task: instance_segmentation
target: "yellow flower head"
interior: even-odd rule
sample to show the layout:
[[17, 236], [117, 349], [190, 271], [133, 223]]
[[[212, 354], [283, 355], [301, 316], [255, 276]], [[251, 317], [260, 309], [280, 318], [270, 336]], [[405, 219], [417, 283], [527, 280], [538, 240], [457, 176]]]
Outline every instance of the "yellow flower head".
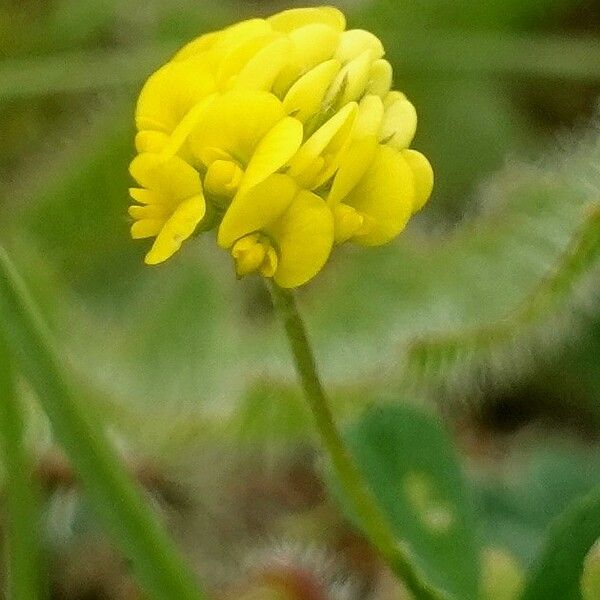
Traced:
[[284, 11], [267, 19], [253, 19], [194, 39], [149, 78], [141, 91], [136, 110], [136, 156], [129, 170], [139, 186], [131, 189], [134, 238], [156, 237], [145, 262], [155, 264], [166, 260], [195, 232], [217, 227], [217, 244], [231, 254], [238, 277], [256, 272], [289, 289], [304, 284], [321, 270], [335, 244], [351, 241], [368, 246], [386, 244], [400, 233], [412, 215], [426, 203], [433, 186], [433, 172], [425, 156], [409, 148], [416, 131], [417, 113], [405, 95], [392, 89], [392, 68], [377, 37], [364, 30], [347, 30], [343, 13], [329, 6]]

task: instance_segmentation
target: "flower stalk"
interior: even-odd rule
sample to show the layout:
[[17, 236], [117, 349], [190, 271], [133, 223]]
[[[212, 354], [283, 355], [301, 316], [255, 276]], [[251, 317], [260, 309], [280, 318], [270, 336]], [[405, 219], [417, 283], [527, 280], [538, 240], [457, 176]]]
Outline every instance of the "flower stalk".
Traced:
[[297, 308], [293, 292], [271, 283], [269, 287], [276, 311], [282, 319], [305, 395], [311, 409], [318, 432], [338, 478], [350, 500], [365, 534], [384, 560], [392, 570], [406, 585], [418, 600], [442, 600], [447, 597], [427, 583], [402, 546], [400, 540], [396, 539], [385, 515], [344, 441], [335, 423], [326, 394], [317, 371], [317, 366], [304, 323]]

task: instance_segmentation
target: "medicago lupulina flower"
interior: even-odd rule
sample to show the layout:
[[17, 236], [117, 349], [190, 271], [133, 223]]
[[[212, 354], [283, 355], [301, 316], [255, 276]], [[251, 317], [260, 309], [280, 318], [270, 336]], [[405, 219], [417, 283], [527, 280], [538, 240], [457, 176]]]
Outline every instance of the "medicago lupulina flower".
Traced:
[[379, 39], [365, 30], [347, 30], [343, 13], [329, 6], [285, 11], [266, 19], [251, 19], [193, 40], [148, 79], [140, 94], [136, 111], [136, 157], [129, 168], [139, 187], [131, 188], [132, 237], [155, 238], [145, 262], [159, 264], [173, 255], [192, 234], [217, 228], [217, 244], [232, 255], [238, 277], [256, 272], [289, 289], [303, 284], [319, 273], [335, 245], [350, 241], [366, 246], [382, 245], [395, 238], [431, 195], [434, 174], [425, 156], [409, 148], [417, 128], [416, 110], [402, 93], [392, 90], [392, 70]]

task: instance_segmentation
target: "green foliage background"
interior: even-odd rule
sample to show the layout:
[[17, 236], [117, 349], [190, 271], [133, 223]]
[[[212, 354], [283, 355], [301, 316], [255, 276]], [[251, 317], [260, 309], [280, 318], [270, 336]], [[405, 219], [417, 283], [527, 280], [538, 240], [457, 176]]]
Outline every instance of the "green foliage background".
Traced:
[[[533, 564], [553, 518], [598, 484], [600, 413], [600, 306], [598, 297], [600, 241], [600, 134], [595, 115], [600, 89], [600, 4], [591, 0], [430, 0], [369, 0], [344, 3], [351, 26], [371, 29], [383, 39], [395, 69], [396, 85], [414, 101], [421, 119], [415, 145], [431, 159], [438, 179], [431, 203], [396, 243], [382, 249], [339, 249], [324, 273], [299, 294], [327, 386], [331, 389], [337, 416], [350, 425], [372, 404], [410, 404], [441, 413], [454, 438], [473, 502], [474, 541], [509, 551], [524, 567]], [[64, 361], [112, 430], [130, 447], [157, 457], [195, 457], [200, 440], [294, 453], [297, 444], [311, 443], [310, 421], [297, 390], [285, 342], [262, 284], [253, 278], [237, 283], [228, 260], [209, 239], [199, 238], [166, 265], [153, 269], [142, 267], [143, 244], [129, 240], [127, 214], [128, 163], [133, 155], [133, 106], [142, 80], [186, 39], [247, 16], [274, 12], [283, 3], [204, 0], [55, 0], [44, 3], [8, 0], [0, 6], [0, 238], [20, 268], [64, 352]], [[30, 424], [32, 445], [40, 454], [49, 443], [45, 421], [34, 414]]]

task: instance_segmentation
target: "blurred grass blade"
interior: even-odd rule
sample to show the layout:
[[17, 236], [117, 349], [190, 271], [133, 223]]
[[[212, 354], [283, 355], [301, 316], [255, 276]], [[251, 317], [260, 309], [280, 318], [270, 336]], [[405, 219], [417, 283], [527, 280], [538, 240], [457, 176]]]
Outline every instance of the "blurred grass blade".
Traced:
[[528, 581], [521, 600], [576, 600], [582, 598], [580, 583], [584, 560], [589, 550], [600, 537], [600, 485], [591, 493], [573, 504], [551, 527], [548, 539], [539, 561]]
[[74, 51], [52, 56], [6, 60], [0, 67], [0, 101], [58, 93], [77, 93], [119, 87], [134, 87], [163, 62], [177, 49], [177, 44], [166, 43], [146, 46], [135, 49], [88, 52]]
[[431, 30], [427, 36], [406, 33], [402, 45], [390, 43], [398, 37], [398, 31], [381, 33], [383, 40], [392, 51], [391, 57], [403, 63], [408, 70], [422, 72], [426, 70], [445, 73], [458, 73], [467, 75], [500, 74], [588, 81], [597, 81], [600, 77], [600, 40], [595, 36], [574, 37], [562, 35], [511, 34], [506, 32], [469, 32], [468, 36], [461, 31], [441, 31]]
[[[402, 64], [403, 71], [431, 71], [455, 74], [503, 74], [589, 81], [600, 81], [600, 41], [592, 36], [569, 37], [563, 36], [521, 36], [502, 33], [470, 33], [467, 37], [463, 32], [443, 31], [431, 31], [425, 36], [395, 31], [380, 31], [392, 60]], [[88, 52], [74, 51], [52, 56], [7, 60], [0, 64], [0, 101], [58, 93], [72, 93], [138, 85], [158, 64], [167, 60], [177, 47], [184, 44], [186, 40], [174, 39], [170, 41], [150, 44], [141, 47]], [[402, 45], [396, 43], [399, 35], [404, 39]]]
[[192, 574], [178, 555], [172, 542], [130, 478], [95, 420], [84, 410], [66, 382], [57, 357], [53, 351], [45, 329], [6, 253], [0, 249], [0, 328], [18, 365], [36, 393], [52, 425], [54, 433], [66, 452], [81, 480], [94, 508], [131, 563], [134, 571], [148, 596], [157, 600], [199, 600], [206, 597], [199, 589]]
[[8, 512], [7, 537], [7, 569], [8, 581], [6, 590], [8, 598], [12, 600], [37, 600], [40, 596], [41, 570], [41, 553], [37, 490], [34, 483], [31, 463], [24, 444], [24, 421], [16, 391], [10, 355], [4, 339], [0, 338], [0, 443], [5, 474], [5, 493]]

